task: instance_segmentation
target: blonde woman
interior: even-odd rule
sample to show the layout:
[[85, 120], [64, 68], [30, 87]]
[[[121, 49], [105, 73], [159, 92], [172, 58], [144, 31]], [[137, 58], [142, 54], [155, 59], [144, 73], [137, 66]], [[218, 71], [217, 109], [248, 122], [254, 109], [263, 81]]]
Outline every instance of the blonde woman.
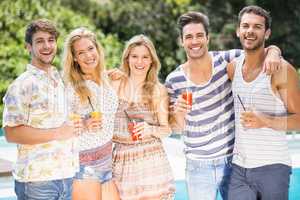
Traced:
[[[175, 190], [174, 181], [168, 160], [162, 144], [161, 138], [170, 134], [170, 129], [168, 123], [168, 97], [166, 89], [158, 80], [158, 74], [160, 67], [160, 63], [153, 43], [145, 35], [138, 35], [130, 39], [125, 48], [122, 58], [121, 69], [126, 75], [119, 80], [113, 81], [113, 86], [117, 92], [119, 97], [119, 105], [115, 122], [115, 130], [113, 140], [115, 144], [113, 160], [113, 178], [119, 191], [121, 200], [132, 200], [153, 199], [162, 200], [173, 199]], [[133, 124], [131, 128], [127, 126]]]
[[95, 34], [85, 28], [77, 28], [69, 34], [65, 42], [64, 54], [63, 58], [64, 76], [68, 86], [68, 99], [70, 115], [76, 118], [80, 118], [84, 121], [85, 129], [79, 133], [78, 139], [75, 148], [79, 151], [80, 165], [80, 169], [76, 174], [74, 179], [72, 196], [74, 200], [80, 199], [81, 200], [118, 199], [117, 191], [112, 181], [112, 137], [114, 118], [118, 103], [117, 95], [109, 85], [106, 78], [103, 73], [105, 67], [103, 50], [101, 46], [96, 40]]

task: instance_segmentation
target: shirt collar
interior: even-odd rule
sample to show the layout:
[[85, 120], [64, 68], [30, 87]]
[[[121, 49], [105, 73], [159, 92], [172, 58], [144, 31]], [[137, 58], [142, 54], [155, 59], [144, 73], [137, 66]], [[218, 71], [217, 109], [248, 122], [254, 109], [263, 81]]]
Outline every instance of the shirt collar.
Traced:
[[31, 64], [27, 64], [27, 68], [26, 66], [27, 71], [28, 71], [37, 76], [41, 78], [47, 77], [51, 78], [55, 80], [60, 79], [60, 76], [58, 70], [54, 67], [53, 66], [48, 69], [48, 74], [46, 71], [42, 70], [35, 66]]

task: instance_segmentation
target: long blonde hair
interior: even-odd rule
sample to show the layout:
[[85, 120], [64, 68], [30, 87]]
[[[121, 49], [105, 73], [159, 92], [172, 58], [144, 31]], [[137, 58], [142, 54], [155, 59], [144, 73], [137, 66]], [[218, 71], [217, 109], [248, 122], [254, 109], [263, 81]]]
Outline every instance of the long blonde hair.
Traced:
[[64, 70], [64, 77], [67, 82], [70, 82], [73, 87], [80, 98], [81, 102], [83, 103], [88, 101], [88, 99], [91, 95], [90, 91], [87, 87], [84, 80], [83, 76], [84, 74], [81, 69], [79, 65], [75, 60], [74, 43], [82, 38], [86, 38], [90, 40], [94, 44], [99, 55], [99, 59], [98, 64], [95, 69], [96, 73], [94, 79], [99, 85], [103, 80], [103, 74], [105, 67], [104, 51], [100, 43], [97, 42], [96, 36], [94, 33], [83, 27], [81, 27], [73, 30], [67, 37], [65, 42], [62, 62]]
[[158, 74], [161, 67], [161, 63], [160, 62], [156, 51], [154, 45], [150, 39], [146, 36], [142, 34], [141, 35], [137, 35], [131, 38], [126, 44], [125, 48], [123, 52], [121, 64], [121, 70], [125, 72], [128, 77], [130, 76], [130, 70], [128, 58], [131, 51], [134, 47], [141, 46], [145, 46], [149, 51], [151, 56], [152, 62], [148, 72], [147, 73], [146, 78], [143, 84], [142, 89], [142, 101], [148, 103], [150, 110], [154, 112], [155, 110], [155, 106], [153, 102], [153, 98], [155, 94], [156, 96], [155, 90], [160, 83], [158, 78]]

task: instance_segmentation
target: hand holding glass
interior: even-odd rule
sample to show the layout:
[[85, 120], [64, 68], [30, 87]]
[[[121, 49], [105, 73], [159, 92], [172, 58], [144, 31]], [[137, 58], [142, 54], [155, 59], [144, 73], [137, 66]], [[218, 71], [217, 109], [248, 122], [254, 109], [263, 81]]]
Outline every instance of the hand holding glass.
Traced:
[[183, 92], [182, 94], [182, 98], [186, 101], [187, 105], [192, 106], [192, 100], [193, 100], [192, 96], [192, 92], [187, 90], [188, 91]]
[[101, 125], [102, 113], [98, 111], [94, 111], [90, 113], [89, 117], [86, 121], [85, 123], [87, 128], [93, 132], [95, 132], [100, 129], [101, 129]]
[[132, 118], [128, 123], [128, 131], [131, 135], [132, 140], [135, 141], [139, 140], [141, 136], [141, 134], [136, 133], [135, 130], [135, 125], [136, 127], [137, 123], [142, 122], [144, 122], [144, 119], [140, 118]]

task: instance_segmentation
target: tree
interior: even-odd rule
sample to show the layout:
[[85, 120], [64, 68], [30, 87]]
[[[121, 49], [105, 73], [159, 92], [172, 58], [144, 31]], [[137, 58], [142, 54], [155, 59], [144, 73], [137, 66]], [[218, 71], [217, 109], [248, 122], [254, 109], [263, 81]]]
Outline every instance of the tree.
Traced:
[[267, 45], [274, 44], [278, 46], [282, 51], [284, 57], [296, 67], [300, 70], [300, 57], [297, 55], [300, 50], [300, 4], [295, 0], [278, 0], [274, 1], [270, 0], [229, 0], [227, 1], [209, 0], [206, 5], [207, 13], [211, 13], [209, 16], [213, 33], [219, 33], [215, 35], [218, 39], [219, 47], [228, 49], [240, 47], [240, 43], [235, 34], [235, 30], [237, 25], [237, 19], [239, 11], [246, 5], [258, 5], [269, 11], [272, 18], [272, 28], [271, 26], [272, 33], [270, 38], [267, 42]]
[[[101, 31], [97, 30], [91, 19], [82, 14], [74, 12], [70, 9], [63, 6], [62, 5], [60, 0], [54, 0], [50, 1], [46, 0], [42, 0], [38, 1], [34, 0], [19, 0], [15, 1], [7, 0], [2, 0], [0, 3], [0, 8], [2, 12], [0, 12], [0, 32], [1, 36], [0, 45], [0, 74], [1, 78], [0, 83], [0, 98], [2, 99], [9, 84], [21, 73], [25, 70], [25, 67], [30, 58], [28, 53], [25, 48], [24, 35], [26, 25], [32, 20], [40, 18], [46, 18], [55, 22], [61, 34], [58, 40], [58, 55], [53, 63], [60, 68], [60, 56], [62, 52], [63, 40], [70, 30], [80, 26], [85, 26], [94, 31], [105, 48], [107, 55], [107, 60], [108, 66], [115, 65], [118, 61], [121, 50], [121, 44], [113, 34], [104, 35]], [[3, 105], [2, 102], [0, 106], [1, 119], [2, 119]]]
[[243, 6], [253, 4], [259, 5], [271, 11], [274, 21], [272, 29], [273, 33], [267, 44], [275, 44], [281, 48], [285, 57], [296, 66], [300, 63], [300, 59], [294, 49], [299, 50], [300, 44], [299, 32], [300, 10], [296, 0], [279, 0], [275, 2], [271, 0], [230, 0], [226, 1], [212, 0], [120, 0], [106, 0], [108, 1], [92, 0], [86, 1], [84, 6], [80, 5], [77, 0], [63, 0], [64, 4], [72, 9], [82, 13], [86, 13], [93, 21], [97, 27], [102, 30], [105, 34], [112, 33], [116, 35], [120, 41], [125, 41], [134, 35], [143, 33], [149, 36], [153, 40], [162, 63], [162, 67], [160, 77], [163, 82], [168, 73], [185, 60], [185, 54], [177, 41], [178, 33], [176, 27], [177, 18], [183, 13], [191, 10], [200, 11], [208, 15], [210, 22], [210, 50], [219, 50], [236, 48], [240, 48], [240, 44], [235, 34], [238, 13]]
[[[10, 0], [2, 0], [0, 3], [0, 31], [1, 35], [0, 48], [0, 75], [5, 78], [1, 79], [0, 84], [0, 97], [2, 98], [9, 83], [19, 74], [24, 70], [24, 66], [28, 62], [29, 56], [24, 48], [23, 37], [26, 24], [33, 19], [42, 17], [51, 19], [56, 22], [62, 34], [59, 40], [59, 54], [61, 53], [61, 49], [64, 36], [72, 29], [79, 26], [86, 26], [96, 32], [105, 49], [107, 61], [109, 67], [118, 67], [121, 59], [122, 48], [125, 42], [134, 35], [143, 33], [147, 35], [153, 40], [162, 64], [160, 76], [161, 81], [164, 82], [166, 75], [185, 60], [185, 53], [178, 42], [177, 18], [183, 13], [191, 10], [200, 11], [208, 15], [210, 22], [210, 50], [218, 50], [240, 48], [240, 44], [235, 34], [238, 13], [243, 6], [252, 4], [261, 6], [270, 11], [273, 19], [272, 28], [272, 34], [267, 44], [274, 44], [280, 47], [285, 58], [300, 70], [300, 57], [298, 56], [300, 49], [300, 4], [295, 0], [230, 0], [226, 1], [212, 0], [85, 0], [83, 4], [81, 0], [54, 0], [50, 1], [46, 0], [17, 0], [13, 2]], [[59, 65], [59, 57], [57, 57], [54, 64]], [[2, 105], [0, 105], [0, 111], [2, 111]]]

